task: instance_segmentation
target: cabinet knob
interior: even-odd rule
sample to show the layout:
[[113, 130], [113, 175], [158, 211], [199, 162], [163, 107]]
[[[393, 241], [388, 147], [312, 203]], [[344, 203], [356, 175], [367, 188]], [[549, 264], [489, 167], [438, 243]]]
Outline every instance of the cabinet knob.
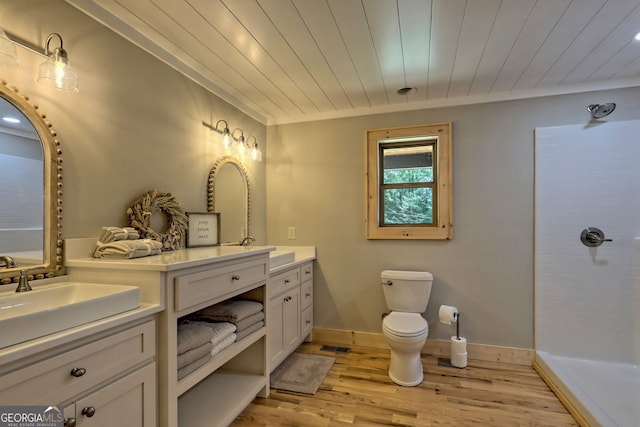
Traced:
[[290, 282], [290, 280], [289, 279], [285, 279], [284, 282], [285, 284], [289, 284]]
[[305, 295], [306, 297], [310, 297], [312, 295], [310, 293], [306, 293]]
[[240, 276], [238, 275], [234, 275], [231, 277], [232, 281], [235, 281], [240, 280]]
[[308, 275], [311, 274], [311, 270], [306, 270], [305, 273], [306, 274]]
[[75, 377], [79, 377], [83, 376], [86, 372], [86, 369], [84, 368], [73, 368], [70, 373], [71, 375]]
[[90, 406], [91, 407], [86, 407], [82, 409], [81, 413], [87, 417], [93, 417], [95, 414], [95, 408]]
[[64, 427], [75, 427], [76, 425], [76, 419], [74, 418], [65, 418], [64, 421]]

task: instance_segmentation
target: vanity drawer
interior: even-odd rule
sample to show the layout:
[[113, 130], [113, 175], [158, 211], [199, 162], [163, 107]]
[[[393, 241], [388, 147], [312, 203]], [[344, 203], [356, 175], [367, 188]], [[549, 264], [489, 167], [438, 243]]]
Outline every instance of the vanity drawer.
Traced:
[[210, 300], [214, 303], [232, 296], [244, 288], [267, 279], [267, 259], [225, 266], [175, 277], [175, 310], [180, 311]]
[[301, 282], [305, 282], [313, 279], [313, 262], [309, 262], [301, 266]]
[[273, 276], [269, 278], [267, 287], [267, 291], [270, 298], [275, 296], [300, 284], [300, 268], [295, 268], [295, 269], [283, 272]]
[[313, 281], [307, 281], [301, 285], [301, 309], [303, 310], [312, 305], [313, 301]]
[[155, 321], [151, 321], [74, 349], [2, 376], [0, 383], [0, 402], [5, 405], [57, 405], [74, 397], [81, 393], [129, 370], [155, 355]]

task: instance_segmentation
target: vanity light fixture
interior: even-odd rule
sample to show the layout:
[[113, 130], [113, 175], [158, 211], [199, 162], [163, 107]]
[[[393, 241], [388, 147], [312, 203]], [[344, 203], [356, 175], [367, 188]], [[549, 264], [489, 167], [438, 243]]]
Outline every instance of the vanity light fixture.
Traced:
[[245, 138], [243, 129], [237, 128], [230, 132], [227, 121], [222, 119], [217, 121], [215, 126], [212, 125], [203, 121], [202, 124], [209, 129], [223, 135], [223, 145], [225, 149], [242, 158], [248, 153], [253, 161], [262, 161], [262, 153], [259, 149], [255, 136], [251, 136]]
[[[216, 123], [215, 130], [223, 135], [223, 144], [225, 148], [229, 148], [231, 144], [231, 133], [228, 127], [228, 123], [224, 120], [220, 120]], [[218, 127], [220, 123], [224, 123], [224, 127], [221, 131]]]
[[[260, 162], [262, 161], [262, 153], [259, 149], [257, 141], [255, 137], [254, 136], [250, 136], [247, 140], [247, 146], [249, 147], [252, 160]], [[253, 145], [250, 143], [251, 139], [253, 139]]]
[[[69, 63], [67, 52], [63, 48], [63, 41], [60, 35], [56, 33], [52, 33], [47, 37], [45, 49], [45, 55], [49, 58], [40, 65], [38, 78], [38, 82], [48, 85], [60, 90], [75, 92], [79, 91], [78, 84], [79, 79], [78, 76]], [[56, 36], [59, 40], [60, 46], [55, 48], [51, 52], [50, 47], [51, 42]]]
[[[238, 155], [243, 156], [245, 153], [245, 138], [242, 129], [238, 128], [236, 128], [231, 133], [232, 137], [237, 143], [234, 147], [238, 154]], [[239, 137], [234, 136], [236, 132], [237, 131], [241, 132]]]
[[18, 65], [16, 47], [14, 43], [9, 38], [5, 32], [1, 27], [0, 29], [0, 66], [10, 68], [19, 66]]
[[[47, 37], [44, 49], [14, 35], [0, 29], [0, 65], [9, 66], [13, 66], [17, 65], [17, 59], [15, 45], [20, 46], [32, 52], [47, 58], [47, 61], [40, 65], [37, 81], [40, 83], [51, 86], [59, 90], [65, 91], [78, 92], [78, 85], [79, 79], [77, 74], [70, 65], [67, 52], [63, 48], [63, 41], [61, 36], [57, 33], [52, 33]], [[50, 51], [50, 45], [53, 38], [59, 39], [59, 46]]]

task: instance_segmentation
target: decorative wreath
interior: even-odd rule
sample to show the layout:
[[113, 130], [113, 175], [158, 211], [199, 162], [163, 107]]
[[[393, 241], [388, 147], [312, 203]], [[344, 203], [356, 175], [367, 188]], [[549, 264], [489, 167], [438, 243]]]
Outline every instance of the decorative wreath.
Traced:
[[[180, 248], [185, 237], [188, 226], [188, 218], [182, 205], [177, 202], [172, 194], [155, 189], [138, 195], [127, 210], [129, 218], [129, 225], [135, 228], [139, 231], [141, 238], [147, 238], [162, 242], [162, 251], [168, 251]], [[157, 212], [160, 212], [166, 215], [168, 224], [167, 230], [163, 233], [159, 233], [153, 230], [150, 225], [152, 215]]]

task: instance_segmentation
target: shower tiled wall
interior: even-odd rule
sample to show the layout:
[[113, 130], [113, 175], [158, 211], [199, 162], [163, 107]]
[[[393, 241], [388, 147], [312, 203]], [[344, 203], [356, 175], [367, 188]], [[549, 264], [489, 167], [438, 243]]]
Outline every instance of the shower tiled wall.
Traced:
[[[566, 356], [626, 363], [640, 364], [640, 139], [640, 121], [612, 122], [597, 121], [584, 125], [538, 128], [535, 134], [535, 195], [535, 338], [537, 350]], [[612, 240], [596, 248], [585, 247], [580, 240], [580, 232], [587, 227], [598, 227]]]
[[21, 251], [42, 250], [43, 245], [43, 188], [44, 184], [42, 160], [37, 160], [0, 153], [0, 217], [2, 221], [0, 228], [0, 254], [6, 253], [14, 255]]

